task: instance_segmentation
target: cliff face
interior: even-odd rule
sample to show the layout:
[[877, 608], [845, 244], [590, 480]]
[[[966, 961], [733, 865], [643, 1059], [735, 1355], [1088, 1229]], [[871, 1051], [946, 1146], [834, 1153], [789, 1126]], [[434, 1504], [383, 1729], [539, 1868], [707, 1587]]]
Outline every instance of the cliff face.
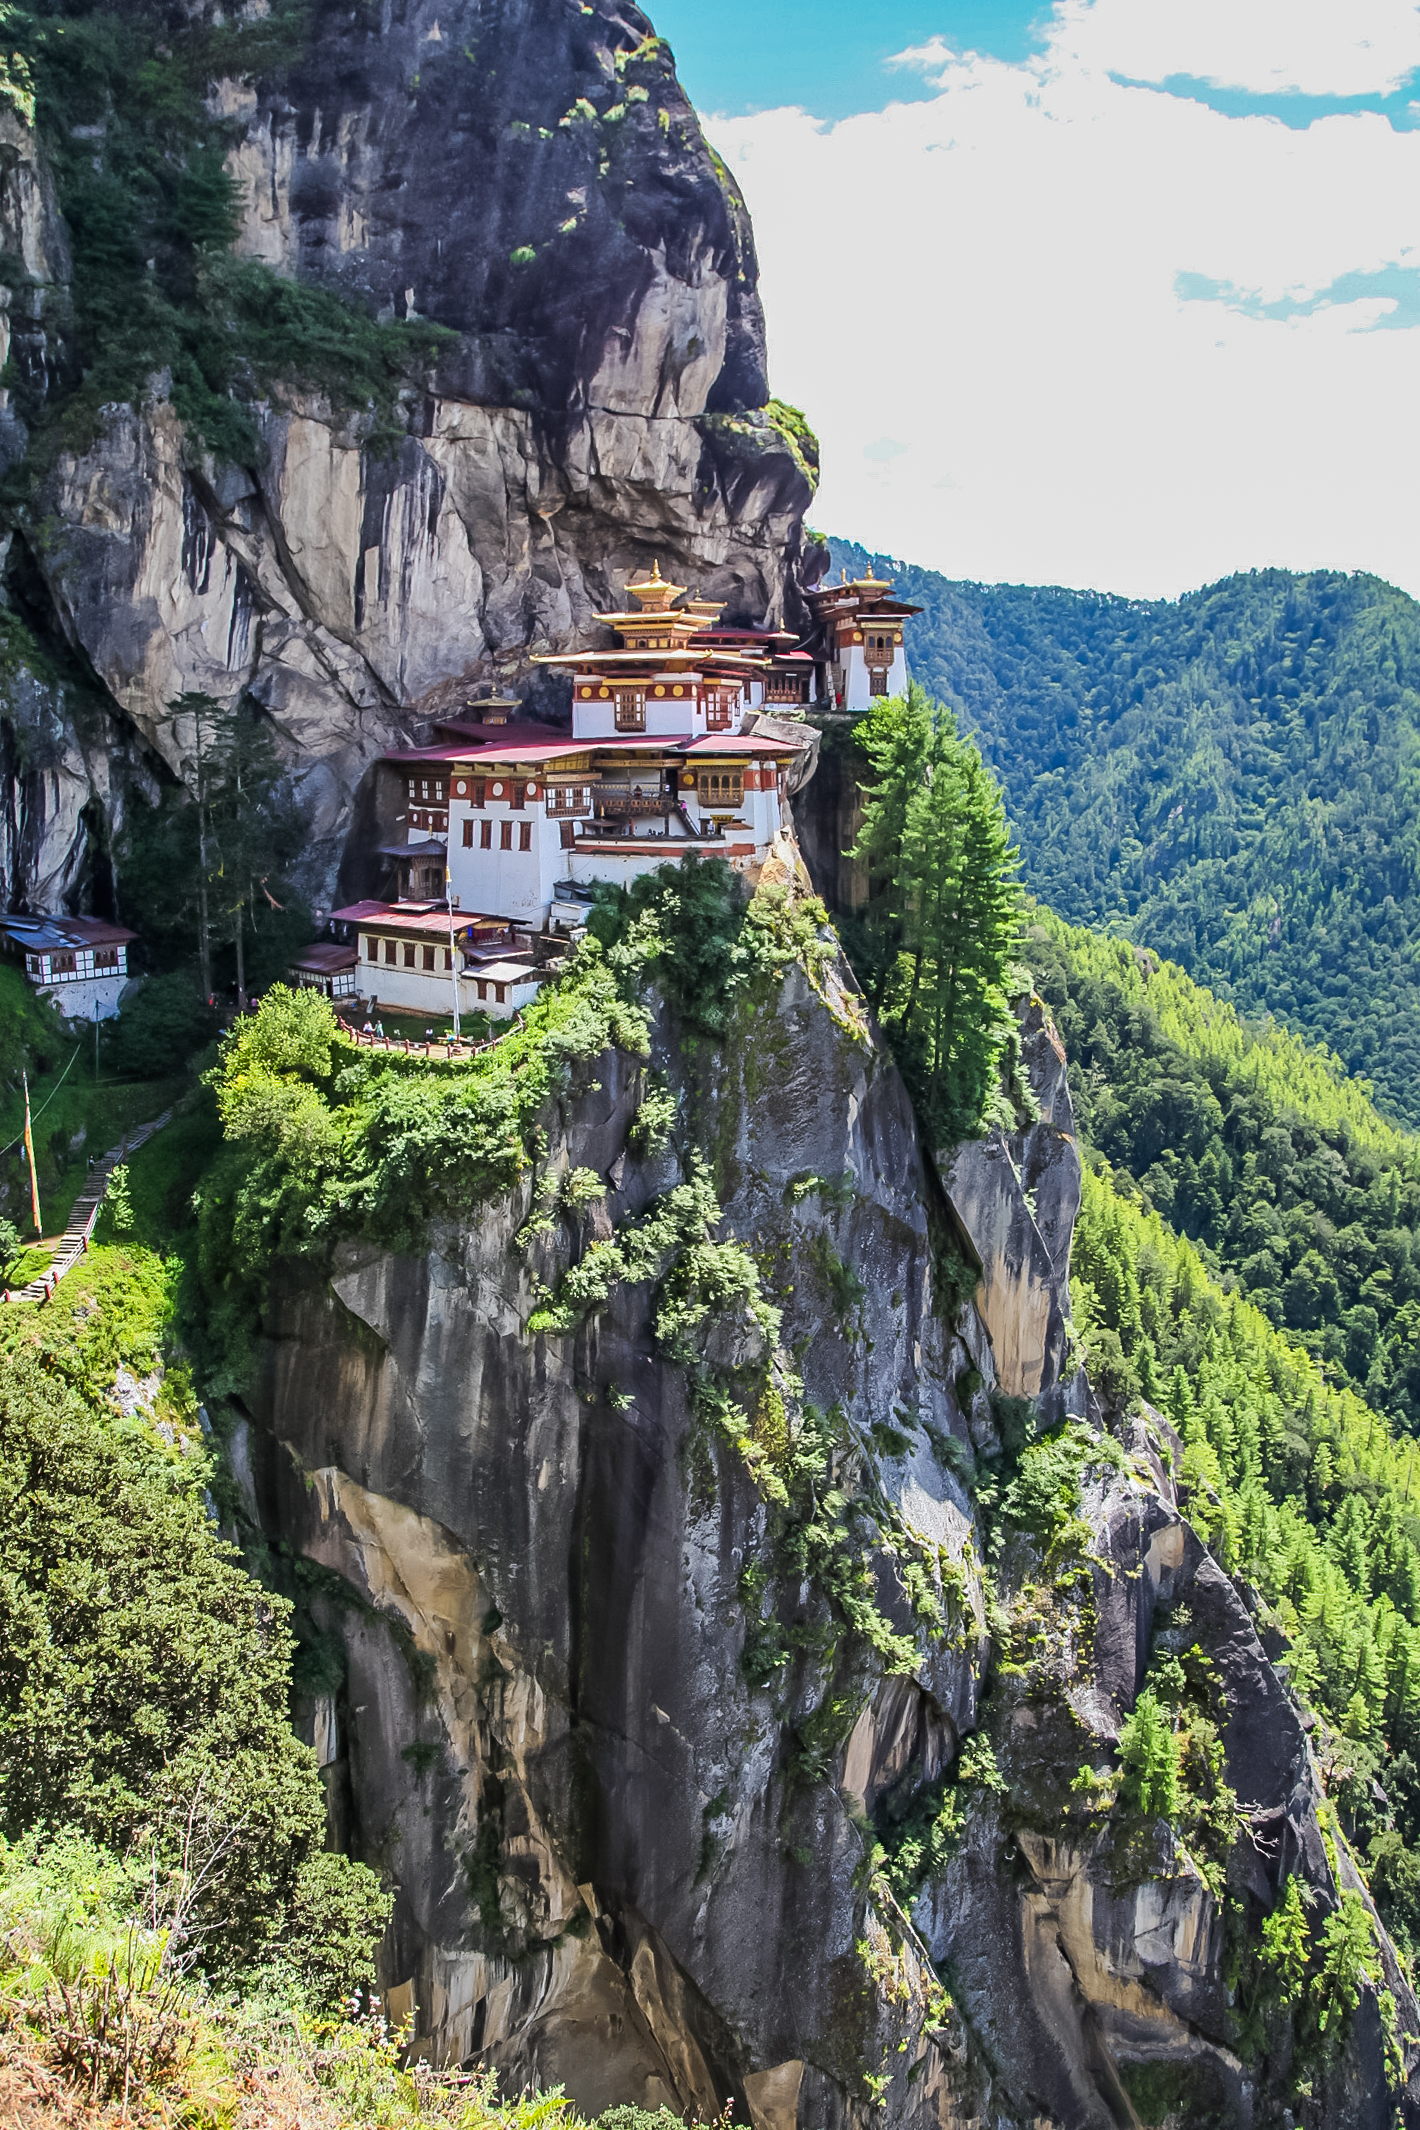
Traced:
[[[267, 706], [285, 743], [311, 827], [308, 887], [319, 897], [331, 887], [360, 779], [379, 750], [477, 683], [518, 684], [535, 652], [582, 641], [626, 577], [655, 560], [748, 617], [778, 619], [794, 604], [811, 483], [802, 454], [767, 412], [763, 325], [749, 222], [736, 187], [708, 148], [649, 22], [634, 6], [390, 0], [380, 8], [315, 7], [303, 51], [277, 81], [212, 84], [211, 109], [227, 124], [243, 219], [238, 250], [276, 270], [338, 291], [377, 316], [427, 318], [450, 331], [424, 387], [401, 400], [402, 441], [370, 449], [367, 430], [318, 395], [282, 391], [253, 407], [259, 446], [247, 466], [213, 462], [184, 432], [157, 374], [141, 407], [108, 407], [92, 444], [55, 455], [23, 521], [25, 592], [41, 630], [76, 654], [98, 709], [160, 775], [188, 770], [164, 707], [186, 689], [230, 700], [245, 687]], [[39, 905], [83, 893], [83, 807], [110, 841], [123, 800], [91, 766], [74, 717], [61, 709], [49, 780], [23, 749], [9, 771], [5, 898]], [[0, 151], [0, 217], [28, 275], [6, 318], [33, 393], [52, 372], [70, 262], [52, 185], [32, 134], [10, 113]], [[10, 413], [4, 448], [13, 459], [25, 437]]]
[[[953, 1295], [952, 1217], [892, 1064], [878, 1047], [839, 965], [815, 988], [798, 969], [724, 1047], [686, 1038], [662, 1013], [650, 1063], [678, 1097], [676, 1145], [655, 1156], [627, 1144], [647, 1068], [615, 1050], [585, 1068], [547, 1119], [547, 1171], [593, 1170], [609, 1188], [558, 1238], [527, 1239], [536, 1187], [437, 1234], [424, 1258], [348, 1248], [329, 1282], [273, 1301], [259, 1396], [233, 1447], [249, 1513], [317, 1569], [306, 1600], [340, 1687], [309, 1707], [338, 1837], [391, 1874], [400, 1896], [382, 1962], [394, 2009], [415, 2014], [418, 2050], [438, 2061], [490, 2058], [511, 2079], [561, 2080], [588, 2109], [627, 2099], [711, 2118], [728, 2100], [760, 2130], [870, 2124], [1036, 2126], [1269, 2121], [1287, 2056], [1240, 2055], [1230, 2018], [1236, 1951], [1295, 1872], [1327, 1913], [1357, 1876], [1328, 1831], [1304, 1732], [1236, 1591], [1178, 1509], [1165, 1425], [1148, 1414], [1122, 1445], [1082, 1434], [1078, 1516], [1066, 1554], [1006, 1520], [991, 1538], [958, 1474], [985, 1478], [1015, 1404], [999, 1401], [988, 1321]], [[773, 1499], [774, 1417], [756, 1416], [759, 1479], [711, 1423], [703, 1378], [662, 1357], [649, 1287], [626, 1287], [575, 1337], [529, 1334], [536, 1291], [679, 1181], [697, 1143], [712, 1156], [727, 1233], [748, 1244], [784, 1314], [778, 1370], [791, 1430], [824, 1429], [805, 1547]], [[1120, 1805], [1078, 1809], [1079, 1767], [1108, 1760], [1151, 1661], [1181, 1623], [1219, 1676], [1226, 1772], [1245, 1820], [1226, 1882], [1180, 1837], [1135, 1828]], [[1297, 2122], [1377, 2126], [1391, 2119], [1379, 1996], [1369, 1985], [1345, 2044], [1319, 2073]], [[1034, 1158], [1031, 1187], [1056, 1311], [1065, 1311], [1073, 1145], [1050, 1091], [1054, 1033], [1041, 1021], [1024, 1047], [1056, 1159]], [[741, 1360], [761, 1334], [734, 1308], [711, 1325], [706, 1364]], [[902, 1842], [925, 1809], [949, 1834], [915, 1871]], [[1080, 1405], [1083, 1384], [1060, 1385], [1046, 1337], [1035, 1384], [1057, 1408]], [[1386, 1946], [1384, 1972], [1404, 2034], [1417, 2029], [1413, 2001]], [[993, 1221], [980, 1184], [978, 1235], [1009, 1234], [1012, 1187]], [[1167, 2118], [1129, 2097], [1174, 2093]], [[1005, 1274], [985, 1243], [983, 1293]]]

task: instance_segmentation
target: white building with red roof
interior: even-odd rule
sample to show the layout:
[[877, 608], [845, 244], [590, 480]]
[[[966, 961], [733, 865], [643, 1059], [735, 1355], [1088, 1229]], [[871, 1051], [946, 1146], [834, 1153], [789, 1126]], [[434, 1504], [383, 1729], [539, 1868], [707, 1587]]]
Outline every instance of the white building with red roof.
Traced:
[[[915, 609], [888, 600], [891, 584], [873, 577], [815, 598], [818, 656], [782, 631], [725, 626], [719, 602], [683, 598], [685, 588], [662, 580], [658, 567], [626, 588], [624, 608], [595, 617], [614, 635], [612, 647], [547, 656], [537, 662], [566, 674], [571, 688], [572, 730], [523, 719], [514, 700], [471, 702], [468, 717], [436, 720], [434, 742], [385, 755], [380, 855], [396, 900], [355, 904], [331, 917], [357, 939], [358, 995], [401, 1012], [449, 1012], [457, 978], [461, 1008], [511, 1013], [535, 989], [534, 956], [533, 936], [551, 927], [575, 929], [598, 882], [625, 886], [640, 875], [691, 856], [722, 858], [739, 872], [754, 872], [789, 822], [788, 793], [811, 770], [818, 734], [803, 721], [818, 672], [857, 708], [902, 678], [901, 624]], [[490, 973], [491, 941], [476, 934], [491, 924], [507, 935], [500, 974]]]
[[26, 975], [39, 991], [51, 998], [65, 1018], [89, 1020], [114, 1018], [118, 1011], [120, 997], [128, 982], [127, 950], [137, 936], [132, 930], [99, 918], [58, 916], [12, 916], [0, 918], [0, 932], [14, 957], [21, 959]]

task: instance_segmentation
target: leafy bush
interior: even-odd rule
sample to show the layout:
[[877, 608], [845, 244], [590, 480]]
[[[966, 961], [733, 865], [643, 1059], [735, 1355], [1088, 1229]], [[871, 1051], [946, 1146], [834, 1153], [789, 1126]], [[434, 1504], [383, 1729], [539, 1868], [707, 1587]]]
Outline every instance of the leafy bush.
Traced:
[[172, 1451], [144, 1427], [115, 1422], [26, 1350], [12, 1347], [0, 1379], [0, 1831], [12, 1842], [38, 1826], [80, 1834], [105, 1847], [141, 1846], [162, 1876], [200, 1875], [200, 1888], [185, 1904], [185, 1925], [209, 1970], [227, 1975], [263, 1963], [299, 1916], [299, 1970], [323, 1988], [380, 1926], [382, 1896], [371, 1874], [339, 1857], [311, 1866], [324, 1834], [324, 1799], [312, 1756], [290, 1730], [287, 1712], [292, 1648], [285, 1603], [263, 1592], [214, 1532], [202, 1499], [207, 1465], [193, 1438]]
[[1179, 1745], [1169, 1713], [1160, 1704], [1152, 1690], [1147, 1689], [1139, 1694], [1133, 1711], [1120, 1729], [1119, 1754], [1124, 1776], [1123, 1795], [1145, 1818], [1175, 1819], [1179, 1803]]
[[826, 950], [817, 936], [828, 921], [823, 905], [810, 896], [794, 900], [784, 888], [769, 887], [750, 898], [726, 861], [691, 857], [678, 866], [662, 866], [623, 889], [599, 883], [588, 927], [623, 969], [635, 965], [658, 980], [677, 1015], [690, 1028], [716, 1038], [729, 1032], [736, 1006], [756, 982], [780, 973], [796, 958], [813, 972]]
[[172, 1073], [216, 1035], [219, 1019], [205, 1005], [191, 977], [179, 971], [148, 977], [126, 1003], [116, 1020], [107, 1025], [106, 1063], [111, 1070], [138, 1078], [155, 1078]]

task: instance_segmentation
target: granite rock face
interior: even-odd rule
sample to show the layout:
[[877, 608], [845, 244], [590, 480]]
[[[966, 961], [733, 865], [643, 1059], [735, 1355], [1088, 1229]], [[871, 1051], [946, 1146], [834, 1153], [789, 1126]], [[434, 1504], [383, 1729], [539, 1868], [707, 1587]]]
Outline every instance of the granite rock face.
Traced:
[[[885, 1928], [858, 1887], [862, 1818], [888, 1789], [949, 1763], [974, 1719], [985, 1642], [970, 1509], [951, 1462], [966, 1427], [952, 1386], [970, 1366], [991, 1369], [980, 1324], [936, 1307], [933, 1192], [903, 1088], [838, 977], [818, 992], [794, 972], [740, 1060], [693, 1068], [663, 1022], [652, 1062], [679, 1092], [682, 1119], [715, 1154], [726, 1226], [770, 1266], [804, 1400], [841, 1414], [833, 1482], [872, 1512], [879, 1538], [868, 1550], [882, 1612], [901, 1631], [914, 1623], [897, 1564], [908, 1553], [961, 1578], [957, 1630], [891, 1678], [869, 1651], [835, 1657], [829, 1609], [812, 1588], [746, 1579], [766, 1554], [767, 1507], [739, 1456], [712, 1445], [681, 1370], [655, 1357], [648, 1292], [625, 1291], [575, 1339], [527, 1336], [534, 1278], [552, 1279], [558, 1255], [519, 1255], [526, 1191], [408, 1260], [351, 1250], [324, 1291], [289, 1296], [274, 1308], [262, 1393], [241, 1452], [264, 1523], [342, 1579], [321, 1617], [343, 1649], [347, 1683], [326, 1730], [333, 1817], [357, 1851], [384, 1864], [401, 1890], [385, 1970], [416, 2002], [419, 2046], [442, 2061], [486, 2055], [514, 2079], [563, 2080], [586, 2108], [627, 2099], [712, 2115], [730, 2098], [758, 2124], [858, 2120], [866, 2092], [861, 2065], [886, 2060], [901, 2116], [916, 2118], [947, 2076], [910, 1946], [903, 1981], [884, 1983], [859, 1947]], [[571, 1250], [640, 1209], [679, 1176], [676, 1152], [640, 1159], [626, 1147], [644, 1068], [613, 1052], [599, 1059], [550, 1125], [549, 1162], [618, 1178]], [[766, 1680], [745, 1663], [747, 1641], [781, 1616], [799, 1642]], [[710, 1351], [746, 1336], [733, 1322], [715, 1326]]]
[[[798, 968], [723, 1047], [657, 1020], [649, 1062], [612, 1050], [581, 1070], [547, 1118], [547, 1168], [593, 1170], [608, 1186], [558, 1237], [519, 1244], [536, 1185], [439, 1232], [419, 1258], [348, 1247], [327, 1282], [273, 1298], [259, 1389], [232, 1458], [251, 1520], [326, 1571], [311, 1611], [345, 1675], [340, 1692], [305, 1711], [327, 1779], [333, 1837], [390, 1874], [399, 1898], [381, 1961], [393, 2003], [435, 2061], [491, 2060], [511, 2082], [561, 2080], [586, 2109], [628, 2100], [710, 2118], [728, 2101], [758, 2130], [891, 2124], [1064, 2130], [1135, 2122], [1139, 2075], [1164, 2072], [1183, 2096], [1178, 2124], [1267, 2122], [1255, 2070], [1234, 2049], [1223, 1906], [1214, 1884], [1165, 1828], [1145, 1870], [1121, 1870], [1113, 1823], [1082, 1830], [1068, 1806], [1080, 1762], [1108, 1760], [1166, 1623], [1184, 1619], [1221, 1681], [1227, 1773], [1245, 1819], [1228, 1886], [1254, 1932], [1289, 1871], [1303, 1875], [1324, 1914], [1357, 1875], [1329, 1834], [1305, 1733], [1247, 1607], [1180, 1511], [1168, 1425], [1148, 1411], [1087, 1462], [1080, 1506], [1086, 1573], [1034, 1659], [1010, 1664], [1012, 1622], [1059, 1570], [1020, 1532], [992, 1555], [961, 1477], [997, 1448], [993, 1341], [975, 1305], [949, 1300], [952, 1217], [898, 1079], [840, 962], [812, 984]], [[834, 1520], [856, 1533], [881, 1618], [916, 1644], [912, 1661], [888, 1666], [774, 1550], [774, 1511], [742, 1457], [714, 1435], [692, 1377], [657, 1350], [650, 1287], [624, 1288], [575, 1336], [529, 1334], [536, 1291], [680, 1179], [697, 1145], [712, 1157], [726, 1235], [750, 1246], [783, 1313], [781, 1381], [795, 1410], [834, 1413]], [[973, 1788], [960, 1841], [908, 1896], [871, 1864], [872, 1845], [955, 1780], [965, 1742], [993, 1743], [998, 1785]], [[1370, 1989], [1303, 2122], [1365, 2126], [1390, 2120], [1379, 1997]], [[649, 1068], [677, 1095], [676, 1135], [659, 1155], [627, 1143]], [[1061, 1130], [1053, 1041], [1027, 1014], [1025, 1051], [1045, 1130]], [[1074, 1205], [1041, 1175], [1036, 1226], [1064, 1263]], [[706, 1357], [742, 1355], [759, 1334], [734, 1314], [712, 1328]], [[938, 1594], [948, 1631], [928, 1632], [909, 1589], [915, 1561]], [[1420, 2031], [1420, 2013], [1382, 1940], [1401, 2032]], [[1416, 2121], [1414, 2081], [1395, 2101]]]
[[1039, 1114], [1010, 1133], [993, 1124], [984, 1137], [938, 1154], [947, 1193], [983, 1269], [978, 1305], [990, 1335], [1000, 1387], [1010, 1395], [1037, 1398], [1059, 1386], [1068, 1371], [1069, 1252], [1081, 1195], [1081, 1169], [1064, 1050], [1049, 1015], [1038, 996], [1019, 1001], [1020, 1055]]
[[[388, 0], [381, 7], [315, 7], [303, 55], [279, 82], [212, 85], [212, 104], [236, 132], [228, 163], [243, 200], [239, 250], [276, 270], [333, 288], [381, 317], [426, 317], [452, 332], [420, 392], [404, 395], [398, 448], [368, 449], [363, 429], [321, 399], [288, 394], [256, 409], [259, 447], [250, 466], [215, 464], [191, 446], [157, 376], [140, 408], [110, 408], [90, 448], [54, 459], [33, 517], [45, 530], [28, 557], [46, 628], [97, 680], [103, 703], [160, 775], [191, 772], [165, 706], [186, 689], [230, 700], [247, 688], [271, 711], [311, 821], [307, 887], [318, 901], [331, 891], [361, 779], [380, 750], [477, 685], [521, 686], [534, 653], [600, 637], [593, 618], [651, 560], [750, 619], [795, 617], [811, 479], [801, 453], [765, 410], [764, 330], [749, 219], [732, 180], [707, 145], [648, 19], [631, 5], [490, 0]], [[44, 320], [69, 273], [63, 226], [33, 140], [12, 116], [0, 141], [0, 219], [30, 278], [4, 319], [32, 383], [56, 357]], [[9, 906], [81, 891], [82, 866], [73, 808], [30, 805], [2, 886]], [[121, 793], [89, 781], [86, 800], [110, 834], [121, 818]], [[13, 458], [25, 440], [10, 416], [0, 444]], [[66, 761], [82, 778], [82, 748], [69, 744]]]

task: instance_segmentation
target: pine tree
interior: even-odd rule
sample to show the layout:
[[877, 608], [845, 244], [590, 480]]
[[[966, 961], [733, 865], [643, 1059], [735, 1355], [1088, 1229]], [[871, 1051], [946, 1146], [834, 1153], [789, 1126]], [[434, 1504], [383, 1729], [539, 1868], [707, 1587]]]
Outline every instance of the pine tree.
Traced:
[[1004, 983], [1019, 936], [1021, 900], [1000, 790], [971, 741], [960, 738], [951, 708], [932, 701], [914, 683], [903, 698], [890, 699], [871, 712], [860, 735], [876, 778], [864, 788], [864, 821], [852, 854], [869, 861], [871, 894], [856, 930], [865, 961], [864, 984], [882, 1018], [927, 1125], [940, 1143], [976, 1131], [987, 1105], [1008, 1027]]

